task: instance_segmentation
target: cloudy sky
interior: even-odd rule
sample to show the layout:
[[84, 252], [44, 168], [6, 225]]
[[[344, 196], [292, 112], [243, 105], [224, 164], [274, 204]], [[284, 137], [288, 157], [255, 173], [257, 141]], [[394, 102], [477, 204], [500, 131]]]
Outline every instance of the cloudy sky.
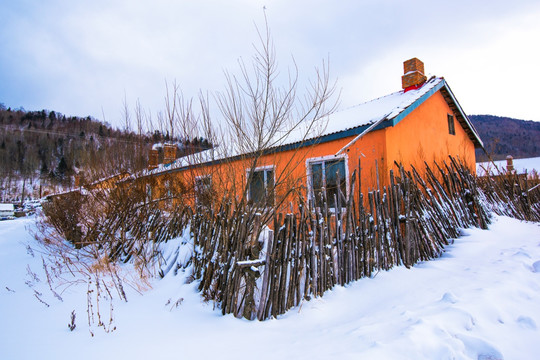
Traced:
[[224, 69], [236, 73], [238, 58], [248, 59], [253, 55], [253, 43], [257, 41], [255, 25], [264, 26], [264, 11], [268, 18], [280, 65], [286, 68], [294, 57], [302, 77], [309, 78], [323, 59], [329, 59], [331, 72], [341, 90], [341, 106], [351, 106], [399, 90], [404, 60], [417, 56], [425, 63], [426, 75], [444, 76], [467, 114], [490, 114], [540, 121], [540, 104], [538, 88], [540, 81], [540, 1], [511, 1], [357, 0], [330, 1], [314, 0], [182, 0], [94, 0], [90, 1], [52, 0], [2, 0], [0, 5], [0, 103], [15, 108], [21, 106], [28, 110], [51, 109], [68, 115], [93, 116], [119, 126], [124, 98], [131, 107], [138, 98], [144, 108], [154, 113], [164, 109], [165, 82], [177, 81], [186, 97], [195, 96], [200, 89], [211, 91], [221, 90], [225, 87]]

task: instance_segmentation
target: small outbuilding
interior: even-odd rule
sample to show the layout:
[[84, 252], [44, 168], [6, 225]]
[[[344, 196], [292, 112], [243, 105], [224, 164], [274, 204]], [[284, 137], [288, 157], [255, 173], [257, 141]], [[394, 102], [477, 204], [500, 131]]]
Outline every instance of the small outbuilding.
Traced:
[[0, 203], [0, 220], [5, 220], [14, 218], [15, 214], [15, 209], [13, 204], [5, 203]]

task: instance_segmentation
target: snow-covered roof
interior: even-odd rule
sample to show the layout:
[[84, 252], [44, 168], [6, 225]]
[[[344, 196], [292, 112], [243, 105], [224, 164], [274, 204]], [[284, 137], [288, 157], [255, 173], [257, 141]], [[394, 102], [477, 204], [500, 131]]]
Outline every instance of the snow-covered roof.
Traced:
[[47, 196], [44, 197], [49, 200], [53, 198], [70, 194], [77, 193], [81, 193], [85, 191], [87, 190], [85, 190], [80, 188], [76, 188], [74, 189], [70, 189], [60, 192], [47, 195]]
[[411, 105], [436, 87], [444, 82], [444, 78], [433, 78], [417, 89], [410, 90], [406, 92], [402, 90], [355, 106], [340, 110], [331, 115], [329, 123], [326, 130], [326, 134], [344, 131], [348, 129], [369, 125], [385, 118], [390, 121], [395, 118]]
[[112, 180], [119, 177], [126, 177], [130, 175], [130, 172], [126, 171], [119, 173], [105, 177], [99, 179], [94, 181], [91, 183], [84, 186], [91, 187], [92, 187], [100, 184], [107, 181]]
[[14, 205], [12, 204], [4, 203], [0, 203], [0, 211], [14, 211]]
[[[330, 115], [326, 128], [315, 137], [306, 137], [306, 130], [300, 127], [290, 132], [285, 140], [279, 145], [267, 150], [269, 152], [276, 152], [302, 146], [307, 146], [346, 137], [357, 136], [367, 132], [395, 125], [421, 104], [428, 98], [439, 90], [444, 91], [443, 95], [448, 100], [465, 130], [476, 145], [483, 145], [474, 127], [463, 111], [443, 77], [432, 77], [420, 87], [406, 91], [401, 90], [373, 100], [353, 106], [341, 109]], [[208, 150], [192, 156], [180, 158], [171, 164], [161, 165], [152, 170], [146, 170], [134, 177], [145, 176], [182, 169], [187, 166], [213, 161], [219, 161], [224, 156], [214, 156], [218, 153]], [[242, 154], [230, 155], [226, 158], [231, 158]]]
[[[317, 137], [318, 142], [330, 141], [340, 138], [361, 134], [365, 131], [367, 132], [395, 125], [432, 95], [440, 90], [456, 114], [459, 121], [475, 145], [483, 146], [476, 130], [458, 103], [443, 77], [432, 77], [428, 81], [418, 88], [407, 91], [401, 90], [379, 98], [354, 106], [338, 110], [329, 117], [328, 125], [323, 133]], [[315, 139], [303, 139], [296, 131], [289, 139], [287, 146], [301, 142], [311, 146]]]
[[191, 165], [206, 163], [223, 158], [214, 153], [214, 149], [210, 148], [210, 149], [178, 158], [174, 162], [166, 164], [159, 164], [156, 168], [152, 169], [145, 169], [140, 172], [127, 177], [119, 182], [128, 181], [135, 178], [159, 174], [176, 170], [181, 169], [187, 167]]

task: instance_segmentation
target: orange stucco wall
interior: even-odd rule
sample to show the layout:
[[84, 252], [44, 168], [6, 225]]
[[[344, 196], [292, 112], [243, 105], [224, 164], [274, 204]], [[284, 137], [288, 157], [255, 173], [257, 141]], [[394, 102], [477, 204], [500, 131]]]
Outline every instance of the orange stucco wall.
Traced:
[[[436, 160], [440, 165], [444, 161], [448, 161], [448, 155], [458, 157], [467, 164], [473, 172], [475, 168], [475, 151], [473, 142], [470, 140], [440, 92], [438, 92], [429, 98], [394, 127], [386, 128], [387, 167], [392, 168], [394, 160], [402, 163], [406, 166], [410, 164], [414, 166], [421, 172], [424, 167], [424, 161], [431, 165]], [[455, 136], [449, 133], [447, 114], [454, 115]]]
[[[285, 193], [289, 195], [282, 205], [286, 208], [298, 193], [306, 197], [308, 185], [308, 162], [322, 159], [332, 159], [334, 154], [351, 141], [354, 136], [333, 141], [263, 156], [255, 163], [255, 168], [270, 167], [274, 168], [276, 183], [283, 184], [276, 189], [276, 197], [278, 201], [283, 200]], [[165, 184], [176, 184], [177, 188], [188, 188], [194, 184], [197, 177], [211, 175], [213, 188], [219, 193], [226, 191], [232, 191], [238, 194], [243, 190], [247, 180], [247, 170], [252, 167], [252, 159], [248, 158], [209, 166], [197, 167], [156, 177], [158, 181], [153, 185], [157, 187], [153, 192], [154, 197], [165, 197]], [[347, 191], [351, 187], [350, 178], [354, 171], [358, 169], [360, 159], [361, 169], [361, 180], [362, 190], [366, 191], [376, 186], [376, 176], [375, 163], [377, 162], [381, 174], [385, 174], [385, 134], [382, 130], [368, 134], [346, 152], [338, 157], [346, 159], [347, 167], [347, 174], [345, 174], [347, 181]], [[358, 187], [358, 182], [355, 191]]]

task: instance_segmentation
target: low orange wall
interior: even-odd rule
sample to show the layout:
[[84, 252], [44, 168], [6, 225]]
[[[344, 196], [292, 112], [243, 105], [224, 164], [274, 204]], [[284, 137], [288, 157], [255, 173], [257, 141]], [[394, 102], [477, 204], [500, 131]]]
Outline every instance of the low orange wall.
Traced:
[[[334, 141], [263, 156], [258, 159], [255, 168], [273, 166], [277, 185], [281, 184], [276, 190], [276, 197], [278, 202], [283, 202], [283, 207], [288, 209], [290, 201], [296, 202], [296, 196], [300, 195], [304, 197], [307, 195], [308, 181], [308, 161], [320, 158], [331, 159], [333, 155], [352, 140], [354, 136]], [[180, 171], [162, 175], [157, 175], [157, 189], [153, 191], [154, 197], [165, 197], [167, 187], [171, 187], [171, 184], [177, 184], [177, 188], [193, 190], [196, 177], [211, 175], [213, 188], [218, 193], [232, 192], [239, 196], [244, 190], [247, 180], [247, 170], [254, 166], [252, 157], [219, 164], [200, 167], [194, 167]], [[376, 160], [382, 176], [387, 171], [385, 161], [385, 134], [381, 130], [369, 134], [356, 143], [353, 147], [339, 157], [346, 159], [348, 173], [343, 175], [347, 178], [347, 190], [351, 189], [350, 178], [353, 172], [361, 165], [361, 182], [362, 190], [366, 191], [376, 187], [376, 173], [375, 166]], [[358, 192], [358, 182], [354, 191]]]

